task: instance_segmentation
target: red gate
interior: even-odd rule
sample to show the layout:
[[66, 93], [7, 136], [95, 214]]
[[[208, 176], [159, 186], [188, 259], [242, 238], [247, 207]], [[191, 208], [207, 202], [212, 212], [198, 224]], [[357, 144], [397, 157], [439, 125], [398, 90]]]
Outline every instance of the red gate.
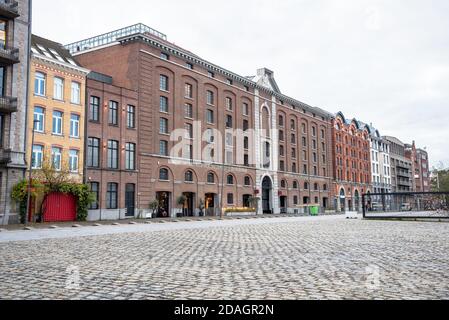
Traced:
[[42, 206], [43, 212], [43, 218], [44, 222], [57, 222], [72, 221], [76, 221], [76, 197], [70, 194], [58, 193], [51, 193], [46, 196]]

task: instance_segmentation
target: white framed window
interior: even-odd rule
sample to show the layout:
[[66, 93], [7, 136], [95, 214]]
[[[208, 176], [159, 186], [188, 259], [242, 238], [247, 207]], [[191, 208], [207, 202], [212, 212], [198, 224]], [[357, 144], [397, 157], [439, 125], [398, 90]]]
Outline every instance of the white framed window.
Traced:
[[234, 110], [233, 109], [233, 102], [231, 98], [227, 97], [226, 97], [225, 101], [226, 109], [230, 111]]
[[192, 104], [187, 103], [185, 104], [184, 113], [186, 114], [184, 114], [186, 118], [192, 119], [193, 117], [193, 108]]
[[160, 96], [160, 112], [167, 113], [169, 112], [169, 105], [168, 98], [164, 96]]
[[249, 114], [249, 107], [248, 103], [243, 103], [243, 108], [242, 106], [243, 111], [243, 115], [246, 116], [250, 115]]
[[45, 118], [45, 112], [44, 108], [40, 107], [35, 107], [34, 110], [34, 120], [38, 122], [35, 122], [34, 125], [34, 131], [37, 132], [44, 132], [44, 128], [45, 122], [44, 124]]
[[78, 172], [79, 155], [79, 151], [75, 150], [70, 150], [69, 153], [69, 168], [70, 172]]
[[233, 164], [233, 151], [231, 150], [227, 150], [226, 152], [226, 156], [225, 163], [228, 164]]
[[71, 115], [70, 124], [70, 136], [75, 138], [79, 138], [80, 119], [80, 116], [75, 114], [73, 114]]
[[43, 156], [44, 147], [40, 145], [33, 145], [32, 162], [32, 168], [35, 169], [40, 169], [42, 168]]
[[207, 109], [206, 112], [206, 119], [207, 123], [212, 124], [214, 124], [214, 111], [209, 109]]
[[160, 118], [160, 126], [159, 133], [164, 134], [168, 134], [168, 119], [164, 118]]
[[81, 89], [80, 84], [76, 82], [72, 82], [71, 85], [71, 103], [76, 104], [80, 104], [81, 100], [80, 95], [81, 97]]
[[35, 75], [35, 85], [34, 92], [36, 95], [45, 96], [46, 90], [46, 78], [45, 74], [37, 72]]
[[189, 123], [185, 123], [185, 138], [189, 139], [193, 139], [193, 128], [192, 124]]
[[226, 146], [229, 147], [233, 147], [233, 134], [231, 133], [226, 133]]
[[60, 78], [55, 77], [54, 80], [54, 99], [61, 100], [63, 100], [64, 84], [64, 80]]
[[62, 152], [61, 148], [57, 147], [53, 147], [52, 150], [52, 164], [54, 169], [58, 171], [62, 170], [61, 169], [62, 156]]
[[53, 128], [52, 133], [58, 135], [62, 135], [62, 129], [63, 117], [63, 113], [59, 111], [53, 111]]
[[164, 75], [160, 75], [160, 90], [164, 91], [168, 91], [169, 89], [169, 85], [168, 81], [169, 81], [168, 77]]

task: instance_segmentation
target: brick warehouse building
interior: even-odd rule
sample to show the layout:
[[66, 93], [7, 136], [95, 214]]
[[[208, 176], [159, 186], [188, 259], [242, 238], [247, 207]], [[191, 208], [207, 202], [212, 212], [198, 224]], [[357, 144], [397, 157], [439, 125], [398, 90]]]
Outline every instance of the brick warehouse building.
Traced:
[[[332, 165], [331, 114], [281, 94], [270, 70], [260, 69], [255, 77], [243, 77], [210, 63], [167, 41], [164, 35], [142, 24], [133, 26], [66, 46], [81, 65], [104, 75], [88, 81], [89, 109], [99, 105], [103, 107], [103, 121], [99, 124], [89, 121], [86, 136], [99, 139], [95, 142], [103, 158], [96, 169], [87, 159], [86, 175], [98, 190], [99, 198], [97, 211], [106, 215], [132, 211], [136, 214], [149, 211], [149, 202], [159, 200], [158, 216], [173, 216], [183, 208], [188, 215], [197, 214], [200, 203], [204, 203], [208, 214], [217, 215], [220, 207], [247, 207], [250, 196], [260, 196], [259, 212], [272, 213], [305, 211], [304, 206], [316, 202], [326, 209], [331, 207], [333, 169]], [[135, 94], [134, 101], [122, 101], [123, 96], [101, 98], [107, 88]], [[135, 170], [126, 170], [129, 143], [135, 144]], [[132, 130], [126, 128], [129, 104], [135, 108], [136, 128]], [[179, 137], [169, 137], [177, 129], [183, 129]], [[92, 97], [100, 97], [100, 101], [92, 103]], [[182, 146], [178, 151], [178, 138], [181, 138]], [[134, 184], [134, 192], [125, 192]], [[185, 195], [182, 206], [178, 198]]]
[[335, 196], [334, 203], [335, 208], [339, 211], [361, 211], [361, 198], [363, 194], [367, 194], [371, 192], [371, 169], [370, 146], [369, 126], [355, 119], [351, 120], [345, 118], [345, 117], [340, 111], [332, 120], [333, 141], [334, 177], [335, 181], [334, 186], [334, 192]]

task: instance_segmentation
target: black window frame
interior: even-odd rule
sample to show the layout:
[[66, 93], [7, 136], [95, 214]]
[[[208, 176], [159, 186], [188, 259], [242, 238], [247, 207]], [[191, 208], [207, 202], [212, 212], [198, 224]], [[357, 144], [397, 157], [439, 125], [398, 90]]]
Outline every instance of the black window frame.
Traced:
[[136, 170], [136, 144], [131, 142], [127, 142], [125, 146], [125, 169], [128, 170]]
[[107, 165], [108, 169], [118, 169], [119, 167], [119, 159], [120, 161], [119, 154], [119, 141], [115, 140], [108, 140], [107, 147]]
[[91, 95], [93, 96], [90, 96], [89, 107], [89, 121], [96, 122], [100, 122], [101, 98], [100, 100], [100, 97], [95, 96]]
[[118, 209], [118, 184], [116, 183], [108, 183], [107, 185], [106, 198], [106, 205], [107, 209], [113, 209], [111, 210]]
[[160, 168], [159, 173], [159, 180], [164, 181], [169, 181], [169, 173], [168, 169], [164, 168]]
[[[100, 209], [100, 203], [99, 205], [100, 195], [100, 183], [95, 181], [93, 182], [89, 182], [89, 188], [90, 192], [94, 195], [95, 198], [93, 202], [89, 204], [89, 209], [92, 210], [96, 210]], [[93, 186], [95, 185], [96, 187], [94, 188]]]
[[[95, 168], [99, 168], [100, 166], [101, 153], [100, 150], [101, 145], [101, 141], [99, 138], [93, 137], [88, 137], [87, 161], [86, 162], [87, 167]], [[93, 143], [96, 142], [98, 143]]]
[[135, 129], [136, 127], [136, 107], [133, 105], [127, 105], [127, 128], [131, 129]]
[[119, 122], [118, 118], [119, 112], [119, 104], [117, 101], [111, 100], [109, 101], [108, 114], [108, 123], [109, 125], [118, 126]]

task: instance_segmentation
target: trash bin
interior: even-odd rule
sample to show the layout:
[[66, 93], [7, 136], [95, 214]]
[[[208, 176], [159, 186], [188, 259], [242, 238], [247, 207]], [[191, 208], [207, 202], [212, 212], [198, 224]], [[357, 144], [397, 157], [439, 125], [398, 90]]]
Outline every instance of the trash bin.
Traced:
[[313, 216], [318, 216], [319, 212], [319, 208], [321, 208], [317, 205], [313, 206], [310, 206], [310, 215]]

